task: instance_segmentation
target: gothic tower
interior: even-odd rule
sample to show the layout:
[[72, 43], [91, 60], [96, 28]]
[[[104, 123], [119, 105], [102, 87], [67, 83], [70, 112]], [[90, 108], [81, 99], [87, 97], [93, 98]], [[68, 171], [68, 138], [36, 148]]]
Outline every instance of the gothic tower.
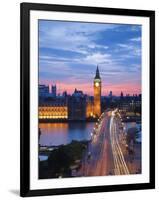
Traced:
[[97, 65], [96, 74], [94, 80], [94, 114], [97, 118], [98, 117], [101, 115], [101, 80], [98, 67]]

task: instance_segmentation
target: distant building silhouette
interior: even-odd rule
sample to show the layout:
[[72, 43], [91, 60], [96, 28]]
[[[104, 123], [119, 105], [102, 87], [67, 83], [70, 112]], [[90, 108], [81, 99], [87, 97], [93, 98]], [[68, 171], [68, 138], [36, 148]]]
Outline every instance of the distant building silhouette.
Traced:
[[113, 96], [113, 94], [111, 90], [109, 94], [110, 100]]
[[48, 97], [49, 93], [49, 86], [44, 85], [40, 85], [38, 86], [39, 92], [39, 97]]
[[56, 97], [56, 93], [57, 89], [56, 90], [56, 85], [52, 85], [51, 90], [52, 96], [55, 97]]

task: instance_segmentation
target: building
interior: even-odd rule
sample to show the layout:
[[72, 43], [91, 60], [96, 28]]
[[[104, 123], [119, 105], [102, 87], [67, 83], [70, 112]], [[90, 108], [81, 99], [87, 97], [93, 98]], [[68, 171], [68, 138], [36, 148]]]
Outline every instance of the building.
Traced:
[[64, 91], [62, 95], [62, 96], [66, 98], [68, 95], [67, 96], [67, 91]]
[[121, 92], [120, 99], [123, 100], [124, 95], [122, 91]]
[[113, 95], [112, 91], [110, 91], [109, 96], [110, 99], [112, 99]]
[[58, 120], [63, 119], [67, 119], [68, 117], [68, 110], [67, 106], [60, 106], [47, 105], [43, 106], [40, 106], [39, 109], [39, 119], [50, 119], [54, 120], [57, 119], [55, 120], [60, 119]]
[[68, 115], [69, 120], [85, 120], [86, 118], [86, 97], [83, 93], [83, 92], [76, 89], [75, 89], [74, 93], [68, 98], [68, 109], [69, 117]]
[[94, 112], [94, 104], [93, 97], [88, 96], [86, 100], [86, 118], [94, 118], [95, 117]]
[[40, 85], [38, 86], [39, 92], [39, 97], [45, 97], [49, 96], [49, 86], [44, 85]]
[[96, 74], [94, 80], [94, 114], [97, 118], [98, 117], [101, 115], [101, 80], [98, 67], [97, 65]]
[[141, 105], [142, 107], [141, 102], [141, 95], [136, 96], [138, 95], [129, 96], [131, 95], [125, 95], [127, 96], [123, 96], [121, 100], [121, 96], [120, 98], [120, 102], [118, 106], [119, 108], [126, 112], [130, 112], [141, 113]]
[[56, 93], [57, 89], [56, 91], [56, 85], [52, 85], [51, 89], [52, 97], [56, 97]]
[[112, 100], [111, 98], [106, 96], [102, 96], [101, 99], [101, 113], [102, 113], [109, 107], [110, 103]]
[[39, 119], [46, 119], [55, 120], [68, 119], [68, 109], [66, 100], [63, 98], [52, 98], [48, 99], [39, 104]]

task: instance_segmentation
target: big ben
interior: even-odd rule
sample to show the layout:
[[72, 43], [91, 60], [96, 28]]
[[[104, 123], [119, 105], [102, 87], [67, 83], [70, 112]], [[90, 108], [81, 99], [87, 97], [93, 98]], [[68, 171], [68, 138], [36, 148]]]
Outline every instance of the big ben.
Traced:
[[97, 118], [98, 117], [101, 115], [101, 80], [98, 67], [97, 65], [96, 74], [94, 80], [94, 114]]

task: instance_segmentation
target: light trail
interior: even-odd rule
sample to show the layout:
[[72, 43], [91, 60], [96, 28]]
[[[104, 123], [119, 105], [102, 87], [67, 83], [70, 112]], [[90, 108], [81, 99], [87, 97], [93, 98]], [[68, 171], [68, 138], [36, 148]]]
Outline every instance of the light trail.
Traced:
[[124, 166], [126, 174], [129, 174], [129, 171], [124, 158], [121, 148], [119, 144], [119, 141], [117, 136], [117, 132], [116, 123], [114, 124], [115, 126], [115, 132], [116, 134], [115, 135], [116, 143], [118, 151], [118, 155], [119, 155], [122, 162], [125, 167]]
[[[113, 119], [114, 119], [115, 113], [116, 112], [112, 113], [110, 111], [106, 113], [102, 116], [102, 117], [98, 122], [98, 124], [95, 124], [94, 129], [91, 135], [91, 141], [89, 145], [89, 147], [85, 155], [84, 156], [83, 162], [81, 170], [82, 174], [82, 176], [101, 176], [117, 174], [126, 174], [125, 170], [124, 172], [125, 166], [122, 160], [123, 159], [120, 152], [117, 141], [115, 136], [116, 132]], [[88, 152], [92, 156], [88, 157]], [[111, 135], [110, 133], [110, 129], [112, 133]], [[114, 168], [114, 164], [115, 166], [115, 171]], [[109, 137], [111, 136], [112, 138]]]
[[114, 171], [115, 175], [125, 174], [129, 174], [129, 171], [124, 158], [119, 142], [117, 134], [117, 130], [116, 123], [114, 118], [115, 114], [115, 112], [112, 112], [112, 115], [110, 121], [110, 137], [112, 149], [114, 161], [114, 168], [115, 166]]

